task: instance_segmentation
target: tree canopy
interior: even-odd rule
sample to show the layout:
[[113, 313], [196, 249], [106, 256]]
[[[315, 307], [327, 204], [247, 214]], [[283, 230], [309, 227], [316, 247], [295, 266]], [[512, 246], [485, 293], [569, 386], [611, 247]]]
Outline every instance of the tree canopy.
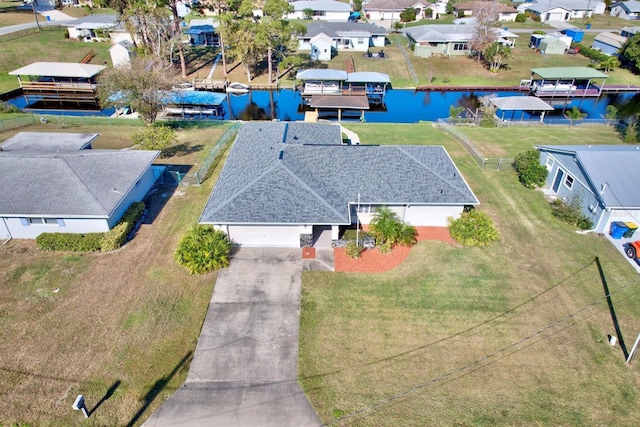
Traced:
[[640, 34], [637, 34], [632, 37], [628, 39], [622, 47], [620, 51], [619, 57], [621, 62], [635, 73], [640, 73]]

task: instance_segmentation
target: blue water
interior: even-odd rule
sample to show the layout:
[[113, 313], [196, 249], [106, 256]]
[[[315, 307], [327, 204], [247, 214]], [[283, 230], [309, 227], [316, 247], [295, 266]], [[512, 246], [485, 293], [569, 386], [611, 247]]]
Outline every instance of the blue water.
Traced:
[[[449, 117], [449, 106], [464, 106], [466, 111], [475, 111], [480, 105], [479, 98], [486, 96], [518, 96], [522, 94], [511, 92], [416, 92], [412, 90], [390, 90], [386, 92], [384, 111], [365, 111], [364, 115], [366, 122], [393, 123], [415, 123], [421, 121], [431, 121]], [[216, 118], [227, 120], [304, 120], [304, 113], [301, 109], [302, 98], [300, 93], [289, 89], [283, 89], [276, 91], [253, 91], [247, 94], [237, 95], [202, 92], [196, 92], [191, 96], [204, 95], [199, 98], [215, 99], [216, 103], [222, 101], [224, 115]], [[556, 110], [545, 115], [545, 123], [563, 119], [563, 111], [575, 106], [587, 114], [586, 119], [602, 119], [609, 104], [619, 106], [632, 98], [633, 94], [606, 96], [596, 99], [576, 99], [568, 101], [557, 101]], [[98, 112], [94, 111], [44, 110], [28, 110], [38, 114], [83, 115], [93, 115], [108, 116], [114, 113], [112, 108]], [[508, 120], [539, 120], [539, 114], [530, 115], [525, 112], [498, 111], [497, 116]], [[343, 113], [342, 120], [359, 120], [361, 113]], [[21, 96], [8, 101], [21, 108], [25, 108], [25, 99]], [[336, 120], [338, 115], [334, 112], [325, 115], [321, 114], [321, 118]]]

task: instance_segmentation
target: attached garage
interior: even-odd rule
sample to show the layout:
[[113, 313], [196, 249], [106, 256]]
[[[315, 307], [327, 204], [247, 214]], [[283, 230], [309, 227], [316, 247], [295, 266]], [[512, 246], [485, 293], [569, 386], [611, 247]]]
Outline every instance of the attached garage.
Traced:
[[300, 247], [300, 239], [299, 226], [245, 225], [229, 225], [217, 227], [227, 233], [228, 237], [232, 240], [234, 244], [245, 246], [293, 247]]

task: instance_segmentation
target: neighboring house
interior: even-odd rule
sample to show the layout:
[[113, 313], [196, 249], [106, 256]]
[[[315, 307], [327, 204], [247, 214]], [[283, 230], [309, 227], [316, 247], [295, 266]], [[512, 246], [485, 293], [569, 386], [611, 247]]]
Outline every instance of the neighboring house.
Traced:
[[42, 138], [29, 142], [29, 138], [23, 138], [22, 143], [3, 144], [0, 153], [0, 180], [3, 184], [3, 196], [0, 200], [0, 238], [32, 239], [45, 232], [84, 233], [108, 231], [114, 226], [132, 203], [143, 199], [160, 174], [162, 167], [151, 167], [160, 151], [124, 150], [79, 150], [83, 140], [92, 141], [93, 134], [85, 135], [76, 139], [65, 137], [70, 142], [53, 144], [43, 143]]
[[567, 7], [561, 6], [552, 2], [542, 4], [538, 3], [526, 3], [524, 6], [524, 10], [532, 13], [540, 18], [540, 22], [562, 22], [570, 20], [573, 11]]
[[109, 36], [109, 31], [117, 26], [118, 22], [117, 14], [92, 14], [67, 23], [62, 24], [68, 27], [69, 37], [75, 39], [81, 39], [85, 41], [104, 41]]
[[[363, 5], [363, 9], [368, 20], [381, 20], [400, 21], [400, 15], [405, 9], [412, 8], [416, 10], [416, 20], [425, 19], [432, 19], [432, 12], [429, 12], [430, 17], [425, 15], [425, 9], [432, 5], [432, 3], [424, 0], [373, 0]], [[437, 6], [439, 11], [442, 9], [441, 6]], [[445, 13], [446, 11], [446, 3], [445, 5]], [[437, 12], [441, 14], [443, 12]]]
[[415, 226], [447, 226], [449, 217], [458, 218], [466, 206], [479, 204], [477, 199], [444, 148], [440, 146], [411, 146], [389, 145], [378, 146], [342, 145], [340, 126], [296, 122], [249, 122], [242, 126], [199, 221], [224, 231], [235, 244], [253, 246], [303, 247], [314, 244], [314, 237], [324, 232], [333, 240], [339, 239], [340, 228], [369, 224], [379, 206], [388, 206], [404, 221]]
[[595, 38], [591, 48], [599, 50], [603, 53], [610, 55], [617, 55], [619, 50], [624, 44], [627, 40], [626, 37], [613, 33], [609, 32], [598, 33]]
[[628, 20], [640, 20], [640, 1], [629, 0], [631, 1], [618, 2], [611, 5], [610, 15], [613, 16]]
[[215, 31], [213, 20], [212, 18], [199, 19], [195, 18], [190, 21], [188, 29], [184, 32], [189, 38], [189, 43], [193, 45], [216, 46], [220, 46], [220, 41], [219, 36]]
[[[387, 30], [382, 27], [372, 24], [360, 22], [333, 22], [315, 21], [308, 24], [306, 34], [298, 36], [298, 40], [299, 44], [298, 49], [304, 51], [310, 51], [312, 56], [316, 56], [319, 60], [330, 60], [336, 52], [347, 50], [360, 51], [365, 52], [371, 47], [384, 47], [387, 34]], [[331, 49], [327, 48], [330, 40]]]
[[113, 44], [109, 51], [111, 57], [113, 68], [118, 67], [124, 65], [130, 64], [132, 59], [136, 54], [134, 48], [135, 47], [133, 43], [127, 40], [123, 40], [119, 42], [114, 44]]
[[475, 1], [471, 2], [459, 3], [453, 5], [454, 11], [457, 16], [474, 16], [477, 12], [479, 10], [487, 8], [491, 8], [496, 15], [495, 20], [502, 22], [514, 22], [518, 13], [518, 10], [510, 6], [496, 2]]
[[20, 132], [0, 144], [0, 151], [7, 151], [28, 150], [44, 152], [70, 151], [79, 150], [91, 149], [93, 141], [99, 137], [99, 133], [60, 133], [38, 132]]
[[640, 26], [635, 26], [637, 27], [624, 27], [620, 29], [620, 35], [627, 38], [633, 37], [635, 35], [640, 33]]
[[338, 21], [347, 22], [352, 11], [351, 7], [348, 3], [332, 0], [303, 0], [301, 1], [293, 1], [289, 3], [294, 7], [294, 12], [288, 14], [287, 19], [305, 19], [305, 10], [309, 9], [312, 11], [311, 18], [315, 20]]
[[[409, 44], [412, 49], [415, 56], [426, 58], [436, 54], [441, 54], [447, 56], [465, 55], [469, 53], [469, 43], [473, 36], [475, 29], [474, 25], [448, 25], [425, 25], [408, 28], [405, 30], [405, 34], [409, 40]], [[506, 30], [496, 28], [497, 41], [511, 46], [515, 44], [515, 39], [519, 36]]]
[[[600, 15], [604, 14], [606, 10], [606, 6], [605, 2], [596, 0], [555, 0], [553, 3], [567, 8], [572, 10], [571, 19], [589, 18], [593, 15]], [[544, 0], [541, 0], [540, 3], [544, 4]]]
[[584, 215], [593, 221], [595, 232], [608, 232], [611, 221], [637, 222], [640, 217], [640, 178], [637, 173], [637, 167], [640, 162], [640, 150], [634, 145], [587, 145], [575, 146], [567, 145], [565, 146], [536, 146], [540, 154], [540, 162], [549, 169], [546, 185], [554, 194], [570, 203], [574, 198], [579, 201]]

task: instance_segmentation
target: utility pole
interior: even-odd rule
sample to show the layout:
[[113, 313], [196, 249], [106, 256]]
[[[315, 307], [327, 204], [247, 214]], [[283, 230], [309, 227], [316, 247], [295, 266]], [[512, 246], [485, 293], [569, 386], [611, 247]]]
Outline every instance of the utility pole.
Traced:
[[35, 8], [37, 4], [37, 0], [33, 0], [31, 3], [32, 9], [37, 27], [40, 32], [42, 29], [38, 19], [37, 13]]

